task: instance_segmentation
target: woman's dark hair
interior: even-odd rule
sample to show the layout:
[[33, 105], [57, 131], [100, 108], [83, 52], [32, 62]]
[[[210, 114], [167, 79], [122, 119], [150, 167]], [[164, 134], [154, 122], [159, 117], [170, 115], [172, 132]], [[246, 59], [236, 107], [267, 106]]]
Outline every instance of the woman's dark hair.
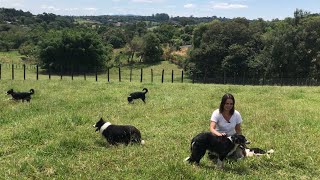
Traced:
[[219, 109], [219, 112], [222, 113], [224, 109], [224, 106], [227, 100], [227, 99], [231, 99], [233, 102], [233, 106], [231, 110], [230, 109], [230, 114], [233, 115], [235, 109], [234, 108], [235, 104], [235, 100], [233, 95], [228, 93], [227, 93], [222, 97]]

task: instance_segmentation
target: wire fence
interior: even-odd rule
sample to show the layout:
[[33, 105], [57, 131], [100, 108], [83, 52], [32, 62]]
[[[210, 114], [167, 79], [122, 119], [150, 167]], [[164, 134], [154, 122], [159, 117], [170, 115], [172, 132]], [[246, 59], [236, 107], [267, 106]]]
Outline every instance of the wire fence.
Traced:
[[53, 72], [49, 69], [43, 69], [38, 65], [27, 65], [5, 64], [0, 64], [0, 80], [42, 80], [46, 79], [53, 80], [59, 79], [61, 80], [65, 79], [78, 80], [93, 80], [97, 81], [118, 82], [131, 82], [135, 81], [144, 82], [159, 82], [163, 83], [168, 82], [174, 83], [175, 82], [190, 82], [190, 78], [186, 76], [184, 70], [167, 70], [163, 69], [143, 68], [138, 69], [134, 68], [126, 67], [119, 67], [107, 68], [104, 70], [97, 68], [84, 68], [73, 70], [73, 68], [68, 68], [68, 69], [61, 67], [62, 69], [53, 71]]
[[158, 82], [163, 83], [167, 82], [176, 83], [190, 83], [223, 84], [246, 85], [274, 85], [281, 86], [285, 85], [294, 86], [319, 86], [320, 84], [318, 80], [310, 78], [289, 78], [281, 77], [277, 78], [263, 77], [248, 77], [244, 74], [242, 75], [233, 75], [231, 78], [225, 75], [212, 78], [202, 77], [192, 73], [187, 74], [182, 70], [170, 70], [151, 68], [139, 68], [141, 69], [126, 67], [119, 67], [107, 68], [103, 70], [96, 68], [93, 69], [85, 68], [74, 70], [71, 68], [67, 69], [62, 67], [59, 71], [50, 72], [52, 71], [49, 69], [41, 69], [39, 65], [4, 64], [0, 64], [0, 80], [43, 80], [47, 79], [52, 80], [61, 80], [65, 79], [78, 80], [90, 80], [112, 82], [154, 82]]

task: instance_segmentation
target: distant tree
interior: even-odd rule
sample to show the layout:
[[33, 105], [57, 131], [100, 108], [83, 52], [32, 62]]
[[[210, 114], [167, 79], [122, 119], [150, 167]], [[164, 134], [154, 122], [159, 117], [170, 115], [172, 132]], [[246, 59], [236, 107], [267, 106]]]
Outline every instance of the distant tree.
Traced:
[[174, 36], [179, 34], [178, 28], [171, 24], [164, 23], [166, 24], [162, 24], [158, 27], [153, 30], [154, 34], [155, 32], [159, 38], [162, 44], [163, 43], [170, 43], [170, 40], [174, 38]]
[[132, 62], [133, 60], [134, 55], [137, 53], [140, 55], [142, 50], [143, 43], [143, 39], [137, 36], [136, 36], [128, 43], [127, 44], [126, 49], [126, 53], [128, 56], [128, 63]]
[[156, 21], [164, 22], [162, 21], [168, 21], [170, 18], [168, 14], [164, 13], [158, 13], [154, 15], [153, 16]]
[[161, 58], [163, 54], [163, 50], [162, 50], [160, 41], [156, 34], [149, 32], [151, 33], [147, 33], [143, 38], [143, 43], [141, 52], [143, 61], [149, 63], [158, 62], [162, 60]]
[[85, 67], [92, 71], [95, 70], [92, 68], [96, 67], [100, 69], [105, 67], [106, 62], [108, 62], [111, 58], [111, 48], [104, 45], [99, 37], [96, 33], [88, 31], [79, 31], [78, 29], [76, 30], [50, 31], [47, 35], [39, 45], [39, 58], [44, 68], [51, 68], [51, 70], [59, 71], [62, 66], [64, 70], [69, 70], [74, 67], [75, 68], [83, 68]]

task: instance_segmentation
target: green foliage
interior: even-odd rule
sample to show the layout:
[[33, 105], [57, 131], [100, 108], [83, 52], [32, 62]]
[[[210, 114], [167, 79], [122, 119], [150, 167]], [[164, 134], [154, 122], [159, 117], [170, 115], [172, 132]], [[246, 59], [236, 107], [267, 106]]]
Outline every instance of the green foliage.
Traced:
[[43, 41], [39, 46], [39, 57], [45, 69], [51, 68], [51, 70], [56, 71], [62, 67], [67, 70], [73, 68], [79, 67], [83, 69], [85, 67], [92, 71], [94, 67], [103, 68], [110, 59], [112, 54], [110, 47], [104, 45], [98, 35], [92, 32], [75, 30], [69, 29], [71, 30], [55, 31], [50, 31], [47, 35]]
[[[278, 78], [310, 78], [315, 82], [320, 80], [320, 16], [301, 9], [296, 9], [293, 14], [293, 18], [289, 17], [282, 20], [277, 19], [270, 21], [264, 21], [263, 19], [249, 20], [242, 18], [225, 19], [214, 16], [210, 17], [171, 17], [167, 14], [163, 13], [147, 16], [113, 16], [109, 15], [101, 16], [61, 16], [50, 13], [46, 13], [35, 15], [20, 10], [0, 8], [0, 51], [6, 51], [17, 50], [35, 61], [40, 57], [37, 53], [42, 52], [41, 58], [45, 59], [44, 68], [54, 65], [52, 70], [60, 71], [60, 65], [75, 66], [92, 66], [92, 64], [113, 66], [122, 64], [124, 59], [130, 64], [141, 62], [157, 62], [161, 60], [161, 56], [166, 57], [175, 62], [171, 54], [162, 55], [162, 49], [168, 45], [179, 51], [181, 45], [192, 45], [189, 58], [184, 64], [188, 72], [193, 71], [199, 78], [212, 78], [236, 74], [261, 79], [267, 76], [270, 80]], [[156, 39], [152, 40], [150, 49], [146, 44], [150, 42], [150, 38], [141, 38], [149, 32], [153, 32], [160, 41], [160, 45]], [[92, 34], [92, 40], [82, 42], [85, 48], [73, 41], [80, 41], [82, 34]], [[124, 49], [122, 54], [113, 56], [115, 64], [110, 61], [111, 56], [111, 48], [118, 49]], [[91, 51], [88, 44], [89, 41], [95, 42], [94, 48], [97, 51], [88, 53], [83, 51]], [[68, 48], [60, 44], [65, 37], [67, 43], [75, 43]], [[66, 36], [73, 36], [79, 38], [66, 38], [63, 34], [68, 31], [72, 31]], [[65, 60], [70, 57], [79, 59]], [[107, 47], [101, 47], [97, 44], [102, 44]], [[87, 35], [83, 38], [90, 39]], [[71, 67], [66, 67], [66, 72]], [[57, 35], [47, 35], [51, 33]], [[52, 41], [47, 39], [53, 38]]]
[[159, 38], [153, 33], [147, 33], [143, 38], [143, 44], [141, 53], [143, 54], [143, 61], [147, 63], [149, 63], [158, 62], [162, 60], [161, 57], [163, 53], [163, 50], [162, 50]]

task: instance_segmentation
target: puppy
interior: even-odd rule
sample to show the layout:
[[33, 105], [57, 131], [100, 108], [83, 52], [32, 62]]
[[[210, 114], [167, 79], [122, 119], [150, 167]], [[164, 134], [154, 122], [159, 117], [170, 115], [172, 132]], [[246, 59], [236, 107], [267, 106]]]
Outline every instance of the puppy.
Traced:
[[218, 157], [218, 161], [217, 164], [219, 168], [223, 168], [223, 160], [228, 156], [235, 152], [238, 146], [240, 145], [246, 147], [246, 143], [247, 144], [251, 143], [242, 135], [236, 134], [228, 137], [226, 136], [220, 136], [222, 137], [215, 136], [210, 132], [203, 132], [194, 137], [191, 142], [191, 156], [184, 160], [190, 163], [195, 163], [198, 165], [201, 159], [205, 154], [207, 150]]
[[145, 100], [145, 95], [148, 91], [148, 90], [147, 88], [143, 88], [143, 92], [134, 92], [129, 95], [127, 99], [129, 103], [133, 103], [134, 98], [135, 99], [139, 99], [139, 98], [145, 103], [146, 103]]
[[132, 142], [133, 143], [137, 143], [142, 144], [146, 143], [141, 138], [141, 134], [139, 130], [135, 127], [130, 125], [113, 125], [109, 122], [105, 122], [101, 117], [100, 120], [93, 125], [94, 128], [101, 133], [104, 138], [106, 138], [107, 142], [111, 144], [112, 145], [116, 145], [120, 143], [127, 145]]
[[13, 91], [15, 90], [11, 89], [7, 91], [7, 95], [11, 95], [13, 100], [22, 100], [23, 103], [26, 99], [27, 102], [30, 102], [31, 98], [31, 95], [34, 94], [35, 90], [34, 92], [34, 89], [30, 89], [30, 92], [15, 92]]

